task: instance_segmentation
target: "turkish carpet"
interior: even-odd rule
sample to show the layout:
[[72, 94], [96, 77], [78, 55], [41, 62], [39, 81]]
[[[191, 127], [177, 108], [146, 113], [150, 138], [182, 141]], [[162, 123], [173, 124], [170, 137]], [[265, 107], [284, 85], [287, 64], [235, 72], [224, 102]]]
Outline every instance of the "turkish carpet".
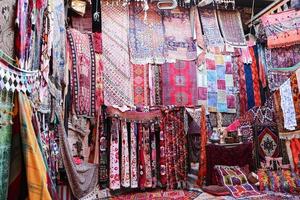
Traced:
[[196, 88], [197, 84], [196, 73], [196, 65], [194, 61], [178, 61], [175, 63], [167, 63], [162, 66], [162, 75], [163, 101], [163, 105], [195, 105], [197, 100], [196, 95]]
[[203, 26], [204, 40], [207, 47], [224, 47], [224, 42], [222, 37], [220, 31], [217, 18], [216, 10], [208, 9], [199, 9], [199, 12], [202, 25]]
[[242, 25], [240, 13], [238, 11], [218, 10], [218, 17], [220, 24], [220, 26], [224, 40], [226, 43], [233, 47], [237, 47], [246, 46], [246, 42], [244, 33]]
[[163, 28], [162, 17], [159, 12], [161, 12], [155, 5], [150, 3], [147, 12], [144, 12], [144, 9], [140, 3], [131, 3], [129, 6], [129, 38], [130, 58], [131, 62], [135, 64], [160, 63], [164, 63], [165, 59], [164, 29]]
[[68, 33], [68, 38], [71, 49], [72, 55], [72, 86], [72, 93], [75, 110], [77, 115], [91, 116], [95, 116], [96, 93], [96, 67], [95, 52], [93, 46], [93, 39], [91, 34], [84, 34], [74, 29], [69, 29], [67, 33]]
[[143, 65], [133, 64], [131, 65], [133, 84], [132, 82], [133, 92], [134, 104], [142, 106], [149, 105], [149, 65]]
[[165, 46], [167, 54], [167, 60], [195, 60], [197, 56], [196, 53], [196, 45], [193, 39], [192, 34], [190, 21], [189, 10], [187, 9], [175, 9], [171, 10], [163, 10], [163, 22], [165, 33], [164, 31], [165, 37]]
[[116, 5], [112, 5], [111, 3], [104, 1], [101, 7], [102, 18], [102, 22], [103, 56], [103, 62], [104, 70], [103, 68], [104, 84], [104, 99], [105, 105], [133, 105], [133, 94], [131, 85], [132, 81], [129, 58], [128, 45], [128, 34], [129, 24], [128, 7], [124, 7], [120, 4]]

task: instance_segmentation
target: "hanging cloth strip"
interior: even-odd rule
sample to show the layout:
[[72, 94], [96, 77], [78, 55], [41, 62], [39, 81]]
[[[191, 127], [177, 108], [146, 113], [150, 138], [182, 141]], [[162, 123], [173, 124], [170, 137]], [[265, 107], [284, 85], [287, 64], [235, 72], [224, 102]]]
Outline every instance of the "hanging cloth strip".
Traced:
[[300, 124], [300, 94], [298, 84], [297, 78], [295, 73], [294, 72], [290, 78], [291, 82], [291, 89], [293, 97], [293, 100], [295, 108], [296, 117], [296, 121]]
[[121, 183], [122, 187], [127, 188], [125, 187], [130, 187], [130, 169], [129, 156], [129, 152], [128, 137], [127, 122], [125, 121], [121, 121], [121, 138], [122, 142], [121, 143], [122, 147], [121, 166]]
[[132, 84], [134, 96], [134, 104], [140, 106], [150, 105], [149, 104], [149, 85], [150, 83], [148, 82], [149, 70], [149, 66], [147, 65], [142, 65], [132, 64], [131, 66], [132, 74], [132, 78], [133, 82]]
[[138, 136], [137, 124], [135, 123], [130, 123], [130, 161], [131, 165], [130, 170], [130, 180], [131, 188], [137, 188], [138, 186], [138, 175], [137, 160], [138, 162], [137, 155], [137, 134]]
[[206, 151], [205, 147], [207, 143], [207, 135], [206, 116], [206, 110], [204, 106], [202, 108], [201, 114], [200, 129], [201, 145], [200, 150], [199, 167], [197, 184], [200, 186], [202, 186], [204, 182], [204, 180], [206, 176], [207, 170], [206, 166], [207, 164], [206, 155]]
[[267, 42], [268, 48], [277, 48], [295, 45], [300, 43], [300, 28], [299, 30], [300, 24], [300, 11], [298, 10], [299, 11], [292, 9], [290, 10], [274, 14], [266, 15], [265, 16], [261, 18], [263, 26], [264, 26], [267, 37]]
[[226, 44], [232, 46], [230, 47], [235, 47], [239, 48], [243, 46], [246, 46], [246, 42], [244, 33], [242, 25], [240, 13], [238, 11], [218, 10], [218, 17], [220, 24], [220, 26], [224, 40]]
[[254, 50], [254, 47], [249, 47], [249, 51], [252, 59], [251, 68], [253, 80], [253, 86], [254, 96], [255, 106], [261, 106], [261, 96], [260, 91], [259, 78], [259, 74], [257, 66], [257, 63]]

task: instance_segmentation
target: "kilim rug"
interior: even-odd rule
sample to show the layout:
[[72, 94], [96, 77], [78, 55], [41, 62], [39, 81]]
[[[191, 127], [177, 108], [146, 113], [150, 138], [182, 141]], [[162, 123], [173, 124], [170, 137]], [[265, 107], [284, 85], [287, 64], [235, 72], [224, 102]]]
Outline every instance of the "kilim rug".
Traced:
[[203, 28], [204, 36], [204, 40], [206, 44], [207, 47], [222, 47], [224, 46], [224, 42], [220, 32], [219, 26], [218, 24], [216, 10], [208, 9], [199, 9], [199, 12], [201, 21]]
[[144, 106], [149, 104], [149, 80], [148, 74], [149, 66], [147, 65], [142, 65], [132, 64], [131, 66], [133, 83], [132, 84], [134, 96], [134, 104], [137, 105], [142, 105]]
[[132, 83], [128, 49], [128, 34], [129, 24], [128, 7], [124, 7], [120, 4], [116, 5], [104, 1], [101, 8], [102, 14], [102, 25], [103, 53], [103, 60], [104, 92], [104, 101], [105, 105], [133, 105], [133, 95], [131, 83]]
[[196, 65], [194, 61], [178, 61], [175, 63], [167, 63], [162, 66], [162, 75], [163, 101], [163, 105], [195, 105], [196, 103]]
[[140, 3], [131, 3], [129, 6], [129, 38], [130, 56], [131, 62], [135, 64], [158, 63], [163, 63], [165, 60], [165, 54], [164, 33], [162, 19], [161, 15], [159, 14], [160, 10], [153, 4], [149, 4], [149, 9], [145, 13], [143, 9], [144, 9]]
[[15, 12], [16, 0], [3, 0], [5, 1], [1, 1], [0, 9], [1, 13], [0, 18], [0, 49], [5, 53], [11, 57], [14, 57], [14, 48], [12, 48], [14, 45], [14, 30]]
[[163, 10], [163, 22], [165, 33], [165, 46], [167, 53], [167, 60], [176, 60], [174, 59], [183, 60], [196, 60], [196, 45], [193, 39], [191, 29], [190, 18], [190, 14], [188, 9], [175, 9], [173, 10]]
[[225, 42], [231, 46], [236, 47], [246, 46], [246, 42], [242, 25], [240, 14], [238, 11], [232, 11], [218, 10], [218, 17], [220, 24], [220, 26]]
[[95, 51], [94, 53], [92, 34], [84, 34], [74, 29], [68, 29], [68, 38], [71, 49], [72, 55], [72, 86], [73, 99], [75, 107], [76, 114], [80, 115], [91, 116], [95, 116], [95, 103], [96, 98], [95, 94], [96, 90], [96, 68]]

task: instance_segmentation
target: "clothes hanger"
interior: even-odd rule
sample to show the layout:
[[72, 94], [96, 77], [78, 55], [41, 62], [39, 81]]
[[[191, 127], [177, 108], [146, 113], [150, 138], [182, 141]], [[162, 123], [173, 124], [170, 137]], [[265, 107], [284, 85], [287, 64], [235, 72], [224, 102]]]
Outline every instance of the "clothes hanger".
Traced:
[[[175, 9], [177, 6], [178, 5], [176, 0], [159, 0], [159, 2], [157, 4], [158, 9], [164, 10], [168, 10]], [[163, 6], [164, 5], [166, 6]]]

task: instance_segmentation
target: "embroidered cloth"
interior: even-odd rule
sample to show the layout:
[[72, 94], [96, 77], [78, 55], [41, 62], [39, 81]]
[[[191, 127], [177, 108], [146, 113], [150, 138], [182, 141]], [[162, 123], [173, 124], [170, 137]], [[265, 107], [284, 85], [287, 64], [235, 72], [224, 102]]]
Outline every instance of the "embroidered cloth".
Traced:
[[172, 60], [195, 60], [197, 56], [196, 53], [196, 45], [193, 39], [191, 29], [189, 10], [185, 9], [174, 9], [170, 10], [163, 10], [163, 20], [165, 39], [165, 46], [167, 54], [166, 53], [167, 60], [171, 61]]
[[125, 121], [121, 121], [121, 135], [122, 143], [121, 141], [122, 147], [121, 167], [121, 185], [124, 187], [129, 187], [130, 185], [130, 171], [129, 154], [128, 137], [127, 124]]
[[137, 155], [137, 124], [135, 123], [130, 123], [130, 165], [130, 184], [131, 188], [137, 188], [138, 186], [138, 171], [137, 164], [138, 160]]
[[153, 4], [148, 4], [149, 8], [145, 14], [142, 5], [134, 2], [129, 5], [129, 38], [130, 58], [131, 62], [135, 64], [160, 63], [164, 63], [165, 59], [165, 48], [164, 29], [162, 21], [162, 17], [159, 12], [162, 12]]
[[71, 49], [72, 55], [72, 93], [75, 110], [77, 115], [91, 116], [95, 116], [96, 86], [96, 64], [95, 55], [92, 36], [91, 34], [83, 34], [78, 31], [74, 29], [69, 29], [67, 33], [68, 33], [68, 38]]
[[102, 24], [103, 56], [103, 62], [104, 70], [103, 68], [104, 84], [104, 101], [105, 105], [127, 105], [131, 106], [134, 104], [133, 101], [132, 81], [129, 58], [128, 45], [128, 34], [129, 24], [128, 7], [123, 7], [121, 4], [115, 5], [105, 2], [103, 2], [101, 7], [102, 19]]
[[224, 38], [225, 43], [233, 47], [237, 47], [246, 46], [246, 42], [242, 24], [240, 13], [237, 11], [222, 10], [218, 10], [218, 17], [220, 24], [220, 28], [222, 32], [222, 34]]
[[178, 61], [175, 63], [167, 63], [162, 66], [162, 77], [163, 101], [163, 105], [196, 105], [196, 84], [197, 86], [196, 79], [196, 65], [194, 61]]
[[132, 64], [131, 67], [132, 72], [132, 76], [133, 84], [132, 82], [134, 97], [134, 103], [135, 105], [144, 106], [149, 105], [149, 65], [144, 65]]
[[223, 48], [224, 46], [224, 42], [222, 37], [220, 31], [218, 23], [216, 10], [210, 9], [199, 9], [200, 18], [202, 23], [204, 36], [204, 42], [205, 40], [206, 47], [219, 47]]
[[289, 130], [295, 130], [295, 128], [297, 125], [296, 117], [295, 108], [293, 100], [293, 97], [291, 89], [290, 79], [288, 79], [282, 86], [281, 84], [280, 90], [281, 102], [280, 104], [283, 112], [284, 122], [284, 128], [288, 129]]
[[266, 15], [261, 19], [267, 36], [267, 42], [268, 48], [277, 48], [294, 45], [299, 44], [300, 44], [299, 32], [300, 22], [300, 11], [292, 9], [287, 11], [281, 12], [274, 14]]

